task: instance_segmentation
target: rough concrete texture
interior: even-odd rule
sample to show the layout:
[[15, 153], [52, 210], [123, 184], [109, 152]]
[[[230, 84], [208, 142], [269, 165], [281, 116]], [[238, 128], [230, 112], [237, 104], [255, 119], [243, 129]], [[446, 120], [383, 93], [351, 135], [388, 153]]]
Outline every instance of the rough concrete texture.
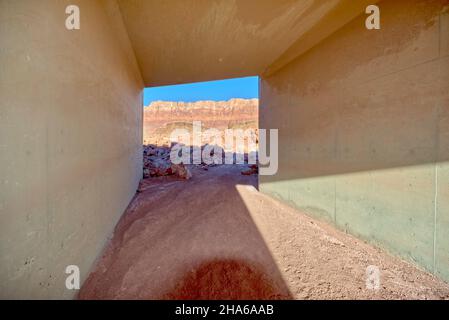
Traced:
[[[142, 120], [141, 95], [142, 81], [122, 22], [117, 4], [113, 1], [6, 1], [0, 1], [0, 37], [1, 41], [0, 104], [0, 298], [71, 298], [75, 292], [65, 289], [65, 266], [74, 264], [80, 267], [82, 282], [135, 192], [142, 174], [141, 160]], [[69, 31], [65, 28], [65, 8], [70, 4], [79, 4], [81, 8], [81, 30]]]
[[449, 53], [447, 44], [449, 31], [448, 14], [449, 0], [419, 1], [379, 1], [381, 13], [381, 30], [366, 30], [365, 25], [366, 14], [362, 14], [321, 43], [269, 77], [263, 78], [261, 91], [260, 128], [279, 128], [279, 172], [274, 176], [260, 176], [261, 190], [275, 196], [312, 215], [329, 221], [341, 228], [420, 265], [449, 281], [449, 196], [447, 192], [449, 151]]
[[[125, 23], [140, 66], [146, 86], [150, 86], [211, 80], [256, 75], [261, 73], [294, 43], [304, 44], [295, 46], [294, 50], [306, 50], [333, 31], [346, 23], [377, 0], [309, 0], [305, 1], [289, 0], [219, 0], [215, 1], [201, 0], [188, 0], [164, 2], [141, 0], [119, 0]], [[158, 32], [149, 32], [149, 28], [154, 28]], [[284, 58], [277, 64], [282, 64]]]
[[[429, 274], [416, 268], [326, 224], [317, 221], [292, 208], [256, 191], [257, 176], [244, 176], [240, 174], [242, 165], [222, 165], [205, 170], [192, 166], [193, 178], [187, 181], [168, 177], [162, 177], [144, 180], [141, 189], [118, 224], [114, 234], [102, 257], [80, 291], [80, 299], [290, 299], [449, 299], [449, 285]], [[380, 268], [380, 290], [369, 290], [366, 286], [366, 270], [371, 264]]]

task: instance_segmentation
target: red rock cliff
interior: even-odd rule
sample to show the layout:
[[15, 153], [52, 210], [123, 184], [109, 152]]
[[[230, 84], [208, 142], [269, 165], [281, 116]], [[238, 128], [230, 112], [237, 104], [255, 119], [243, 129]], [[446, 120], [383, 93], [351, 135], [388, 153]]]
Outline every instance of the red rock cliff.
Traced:
[[175, 126], [186, 127], [194, 121], [201, 121], [204, 127], [214, 127], [219, 129], [243, 127], [257, 128], [258, 118], [258, 99], [240, 99], [236, 98], [225, 101], [207, 101], [187, 102], [157, 101], [153, 102], [144, 108], [144, 143], [156, 143], [161, 140], [162, 136], [167, 135]]

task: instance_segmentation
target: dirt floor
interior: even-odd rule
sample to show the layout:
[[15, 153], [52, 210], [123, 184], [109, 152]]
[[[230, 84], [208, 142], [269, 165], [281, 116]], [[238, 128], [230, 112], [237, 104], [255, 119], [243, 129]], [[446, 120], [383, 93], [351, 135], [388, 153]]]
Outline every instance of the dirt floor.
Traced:
[[[193, 178], [187, 181], [171, 177], [152, 178], [144, 180], [138, 193], [117, 226], [113, 237], [100, 260], [80, 291], [79, 299], [259, 299], [449, 299], [449, 285], [418, 269], [326, 224], [315, 220], [257, 191], [257, 175], [245, 176], [240, 173], [243, 167], [222, 165], [204, 170], [192, 168]], [[380, 268], [380, 290], [371, 290], [366, 288], [366, 269], [370, 264]]]

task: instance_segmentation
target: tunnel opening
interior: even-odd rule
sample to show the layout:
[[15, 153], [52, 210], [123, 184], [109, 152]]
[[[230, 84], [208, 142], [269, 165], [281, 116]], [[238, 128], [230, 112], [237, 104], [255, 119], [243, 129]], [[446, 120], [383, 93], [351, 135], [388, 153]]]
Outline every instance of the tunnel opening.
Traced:
[[[83, 1], [67, 6], [61, 1], [4, 1], [0, 1], [1, 68], [0, 87], [0, 220], [0, 298], [65, 299], [75, 298], [187, 298], [404, 299], [449, 299], [449, 259], [449, 0], [383, 1], [259, 1], [257, 6], [243, 1], [141, 1], [137, 0]], [[260, 74], [260, 106], [258, 112], [227, 112], [219, 104], [239, 96], [209, 97], [200, 80], [245, 81], [229, 78]], [[144, 86], [176, 85], [185, 89], [180, 96], [155, 97], [155, 106], [142, 108]], [[232, 147], [227, 158], [222, 146], [227, 144], [223, 131], [239, 129], [242, 149], [237, 150], [235, 134], [231, 134]], [[245, 136], [245, 130], [256, 127], [250, 118], [259, 112], [258, 134]], [[269, 158], [264, 151], [265, 130], [270, 130]], [[271, 130], [276, 133], [276, 157], [272, 157]], [[266, 159], [277, 159], [273, 170], [266, 174]], [[256, 154], [245, 143], [255, 135]], [[74, 7], [82, 23], [72, 23]], [[210, 112], [196, 117], [202, 107]], [[143, 132], [144, 112], [149, 120]], [[246, 87], [233, 81], [235, 90]], [[372, 28], [373, 17], [381, 28]], [[257, 164], [248, 163], [255, 154]], [[226, 94], [224, 86], [215, 91]]]
[[144, 90], [143, 143], [143, 173], [144, 179], [156, 177], [174, 175], [184, 179], [189, 179], [192, 175], [193, 166], [202, 170], [207, 171], [212, 167], [219, 165], [240, 165], [242, 175], [256, 175], [258, 171], [257, 163], [258, 141], [259, 77], [248, 77], [157, 87], [149, 87]]
[[86, 281], [79, 295], [81, 299], [114, 298], [121, 294], [113, 288], [122, 281], [125, 273], [131, 290], [126, 292], [126, 297], [133, 295], [140, 299], [291, 299], [292, 295], [274, 257], [266, 235], [262, 234], [256, 222], [257, 213], [263, 206], [251, 203], [258, 187], [258, 135], [259, 77], [247, 77], [207, 82], [148, 88], [144, 89], [143, 145], [143, 176], [136, 195], [116, 227], [113, 238], [97, 267], [106, 270], [107, 275], [92, 272]]

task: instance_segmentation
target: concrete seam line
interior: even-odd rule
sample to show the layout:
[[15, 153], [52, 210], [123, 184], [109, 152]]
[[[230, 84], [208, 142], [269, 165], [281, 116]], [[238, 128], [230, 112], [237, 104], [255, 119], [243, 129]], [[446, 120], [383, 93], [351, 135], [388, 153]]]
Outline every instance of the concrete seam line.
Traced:
[[437, 207], [438, 193], [438, 164], [436, 161], [435, 166], [435, 185], [434, 206], [434, 225], [433, 246], [433, 271], [436, 275], [436, 245], [437, 225], [437, 213], [438, 205]]
[[442, 28], [441, 24], [442, 16], [443, 12], [439, 12], [441, 13], [438, 16], [438, 55], [441, 59], [441, 46]]

